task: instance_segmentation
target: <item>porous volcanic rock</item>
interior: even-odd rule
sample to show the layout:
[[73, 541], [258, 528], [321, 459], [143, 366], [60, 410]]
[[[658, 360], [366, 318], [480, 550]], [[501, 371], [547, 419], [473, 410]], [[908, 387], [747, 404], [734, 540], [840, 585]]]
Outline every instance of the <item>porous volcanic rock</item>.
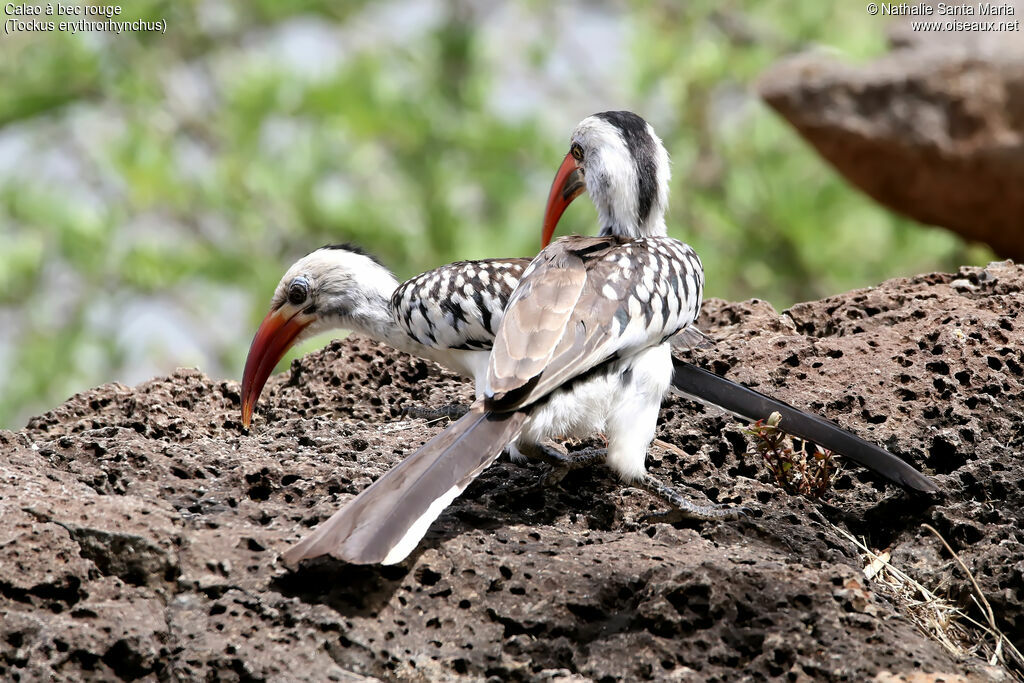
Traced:
[[[904, 16], [890, 25], [892, 52], [866, 65], [847, 64], [831, 55], [815, 52], [788, 58], [768, 70], [759, 81], [760, 95], [849, 180], [882, 204], [919, 221], [948, 228], [971, 240], [983, 241], [1004, 257], [1024, 260], [1024, 138], [1024, 34], [1019, 27], [1024, 16], [1024, 2], [975, 3], [972, 7], [1009, 5], [1015, 13], [1004, 16]], [[914, 31], [913, 21], [1016, 21], [1016, 31]], [[878, 16], [880, 31], [887, 20]]]
[[603, 467], [574, 472], [553, 488], [538, 482], [542, 467], [501, 461], [490, 468], [443, 514], [414, 555], [399, 567], [360, 567], [322, 558], [289, 570], [276, 558], [281, 551], [445, 425], [404, 417], [406, 408], [466, 403], [470, 387], [431, 364], [354, 337], [307, 356], [270, 381], [249, 435], [240, 430], [238, 384], [185, 370], [132, 387], [108, 384], [76, 396], [16, 432], [0, 432], [0, 680], [356, 680], [364, 677], [429, 680], [804, 679], [859, 680], [897, 676], [998, 676], [980, 659], [956, 661], [863, 576], [864, 561], [836, 527], [862, 536], [922, 582], [969, 606], [969, 582], [921, 523], [934, 524], [972, 569], [1008, 637], [1024, 641], [1024, 479], [1020, 454], [1024, 441], [1024, 267], [995, 265], [894, 281], [777, 313], [764, 302], [707, 302], [701, 324], [719, 343], [691, 355], [697, 363], [822, 414], [932, 473], [944, 491], [935, 498], [910, 496], [849, 464], [824, 503], [787, 495], [771, 483], [735, 420], [676, 397], [666, 400], [658, 436], [670, 446], [651, 448], [649, 468], [691, 496], [748, 506], [748, 518], [726, 523], [652, 521], [645, 517], [664, 508], [658, 500], [616, 482]]

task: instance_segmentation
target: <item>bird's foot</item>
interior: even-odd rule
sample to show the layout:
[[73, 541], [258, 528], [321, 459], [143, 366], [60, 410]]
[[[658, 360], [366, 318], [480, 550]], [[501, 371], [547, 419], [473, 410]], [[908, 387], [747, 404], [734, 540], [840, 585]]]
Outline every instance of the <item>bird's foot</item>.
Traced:
[[408, 418], [420, 418], [428, 420], [436, 420], [444, 418], [454, 421], [464, 416], [469, 410], [469, 406], [462, 404], [450, 404], [434, 408], [416, 405], [409, 406], [404, 409], [404, 416]]
[[726, 520], [735, 520], [747, 515], [750, 511], [745, 508], [714, 504], [703, 505], [694, 502], [649, 473], [645, 473], [640, 479], [635, 482], [636, 486], [652, 493], [666, 501], [673, 509], [669, 511], [645, 516], [641, 518], [641, 522], [654, 521], [677, 521], [681, 519], [693, 519], [709, 521]]
[[588, 448], [570, 453], [564, 445], [553, 441], [547, 441], [540, 444], [521, 444], [509, 446], [508, 451], [514, 462], [520, 462], [524, 459], [539, 461], [548, 464], [549, 468], [541, 477], [540, 482], [545, 486], [555, 486], [570, 472], [604, 460], [606, 456], [606, 449]]
[[542, 462], [552, 462], [552, 458], [564, 457], [567, 453], [565, 446], [553, 441], [548, 441], [541, 444], [524, 444], [510, 443], [503, 452], [508, 455], [510, 461], [517, 464], [522, 465], [532, 460], [538, 460]]
[[553, 486], [558, 484], [572, 471], [593, 465], [605, 460], [607, 453], [606, 449], [594, 448], [588, 448], [570, 453], [546, 449], [542, 459], [550, 465], [549, 469], [541, 478], [541, 483], [545, 486]]

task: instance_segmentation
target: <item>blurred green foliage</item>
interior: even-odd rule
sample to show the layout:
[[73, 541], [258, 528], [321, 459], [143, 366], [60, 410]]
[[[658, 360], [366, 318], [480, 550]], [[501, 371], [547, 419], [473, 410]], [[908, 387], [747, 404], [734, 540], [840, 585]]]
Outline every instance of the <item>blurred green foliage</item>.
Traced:
[[[468, 1], [437, 2], [440, 20], [405, 42], [338, 47], [341, 57], [313, 56], [316, 73], [304, 73], [270, 47], [288, 26], [312, 32], [412, 10], [413, 0], [397, 3], [389, 15], [369, 1], [138, 1], [124, 5], [124, 18], [166, 19], [166, 34], [17, 34], [0, 40], [0, 239], [0, 343], [7, 343], [0, 381], [0, 425], [12, 426], [93, 384], [195, 363], [211, 374], [238, 377], [248, 343], [278, 279], [295, 258], [327, 242], [361, 243], [405, 277], [455, 259], [535, 253], [546, 190], [573, 126], [584, 114], [559, 86], [537, 95], [536, 114], [503, 117], [493, 97], [501, 67], [513, 63], [531, 78], [551, 80], [552, 35], [573, 30], [578, 13], [602, 15], [626, 33], [621, 73], [589, 74], [586, 50], [571, 70], [577, 93], [595, 78], [613, 78], [622, 98], [604, 102], [595, 86], [596, 109], [632, 108], [652, 120], [674, 158], [670, 234], [694, 244], [708, 269], [708, 296], [767, 299], [780, 306], [920, 271], [943, 269], [988, 258], [986, 250], [966, 247], [956, 236], [898, 219], [844, 184], [788, 127], [750, 96], [750, 85], [766, 67], [785, 54], [823, 43], [860, 60], [884, 51], [884, 25], [857, 4], [691, 0], [553, 7], [536, 1], [516, 4], [540, 26], [519, 53], [489, 53], [480, 27], [487, 11]], [[124, 331], [143, 311], [164, 317], [193, 346]], [[560, 233], [594, 231], [594, 210], [578, 201], [566, 215]]]

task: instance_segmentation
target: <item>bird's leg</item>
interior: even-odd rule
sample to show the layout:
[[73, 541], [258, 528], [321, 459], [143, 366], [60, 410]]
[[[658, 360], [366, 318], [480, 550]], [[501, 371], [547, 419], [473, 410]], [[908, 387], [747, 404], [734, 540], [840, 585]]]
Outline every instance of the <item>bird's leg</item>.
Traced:
[[646, 470], [646, 456], [655, 433], [662, 392], [651, 391], [650, 387], [657, 389], [660, 376], [665, 376], [665, 365], [671, 363], [668, 346], [659, 350], [648, 352], [648, 356], [635, 363], [633, 369], [633, 383], [624, 386], [613, 412], [609, 415], [606, 426], [609, 465], [623, 480], [652, 493], [669, 503], [674, 510], [662, 516], [680, 516], [684, 518], [710, 520], [736, 519], [744, 512], [740, 509], [711, 504], [704, 505], [693, 502]]
[[428, 420], [437, 420], [443, 418], [447, 418], [454, 421], [468, 413], [469, 409], [468, 405], [453, 403], [434, 408], [416, 405], [406, 407], [403, 412], [404, 416], [410, 418], [420, 418]]
[[704, 505], [696, 503], [681, 494], [676, 490], [656, 477], [646, 472], [635, 481], [634, 485], [658, 496], [672, 506], [673, 510], [667, 512], [644, 516], [643, 520], [664, 519], [677, 516], [686, 519], [711, 520], [735, 520], [745, 515], [747, 511], [743, 508], [739, 508], [716, 504], [708, 504]]

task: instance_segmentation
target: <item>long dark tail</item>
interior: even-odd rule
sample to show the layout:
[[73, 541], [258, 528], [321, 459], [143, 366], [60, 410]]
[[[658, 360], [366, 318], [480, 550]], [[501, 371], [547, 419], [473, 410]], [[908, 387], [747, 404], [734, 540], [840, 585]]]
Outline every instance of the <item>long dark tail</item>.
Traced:
[[939, 487], [932, 480], [901, 459], [824, 419], [801, 411], [789, 405], [674, 357], [673, 388], [688, 397], [703, 403], [711, 403], [746, 420], [767, 419], [773, 411], [781, 414], [780, 428], [788, 433], [839, 453], [902, 486], [922, 492], [935, 492]]
[[527, 412], [487, 413], [479, 406], [474, 406], [469, 412], [410, 456], [387, 472], [310, 534], [283, 554], [283, 559], [289, 563], [326, 554], [356, 564], [392, 564], [402, 561], [416, 546], [434, 520], [500, 453], [507, 443], [516, 438], [527, 416]]

